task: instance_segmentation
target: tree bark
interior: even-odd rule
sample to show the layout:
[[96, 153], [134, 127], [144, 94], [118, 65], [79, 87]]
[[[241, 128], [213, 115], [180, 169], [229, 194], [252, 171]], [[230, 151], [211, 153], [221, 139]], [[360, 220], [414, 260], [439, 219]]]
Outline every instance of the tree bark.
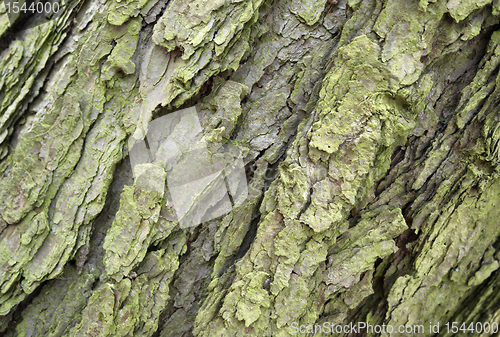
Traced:
[[[489, 323], [491, 329], [500, 322], [500, 225], [500, 1], [363, 0], [209, 1], [156, 0], [102, 1], [68, 2], [58, 17], [28, 29], [29, 22], [10, 22], [4, 10], [0, 16], [0, 169], [0, 332], [6, 336], [279, 336], [328, 334], [328, 327], [351, 325], [338, 336], [398, 336], [402, 326], [412, 336], [493, 335], [476, 329], [453, 333], [451, 323]], [[243, 151], [249, 194], [246, 202], [225, 215], [186, 229], [171, 217], [172, 207], [162, 192], [142, 192], [129, 160], [128, 141], [144, 138], [150, 121], [186, 107], [196, 107], [208, 144], [231, 143]], [[360, 329], [360, 321], [375, 327]]]

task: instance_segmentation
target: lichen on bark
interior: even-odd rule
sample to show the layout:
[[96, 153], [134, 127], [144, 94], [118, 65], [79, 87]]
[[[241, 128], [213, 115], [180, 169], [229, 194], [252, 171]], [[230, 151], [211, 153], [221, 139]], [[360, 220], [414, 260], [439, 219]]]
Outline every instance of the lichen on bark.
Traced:
[[[0, 332], [8, 336], [143, 336], [242, 336], [293, 336], [292, 326], [366, 321], [371, 324], [409, 325], [451, 321], [498, 321], [500, 299], [494, 291], [499, 282], [499, 140], [500, 54], [499, 1], [403, 1], [392, 0], [286, 1], [122, 1], [70, 3], [64, 14], [42, 26], [12, 33], [4, 11], [0, 12], [0, 42], [8, 44], [0, 55], [0, 254]], [[186, 107], [195, 107], [210, 151], [227, 142], [243, 153], [249, 192], [248, 200], [226, 215], [186, 229], [177, 222], [168, 200], [167, 172], [157, 163], [129, 164], [127, 146], [144, 138], [152, 120]]]

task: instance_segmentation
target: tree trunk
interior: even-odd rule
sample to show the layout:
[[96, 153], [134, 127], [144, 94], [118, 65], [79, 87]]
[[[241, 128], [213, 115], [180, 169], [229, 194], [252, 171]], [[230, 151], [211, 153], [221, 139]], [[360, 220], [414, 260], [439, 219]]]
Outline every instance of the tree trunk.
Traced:
[[[490, 336], [500, 321], [500, 225], [500, 2], [496, 0], [409, 0], [297, 0], [275, 1], [249, 0], [158, 0], [90, 1], [67, 3], [60, 15], [44, 24], [40, 14], [10, 23], [4, 10], [0, 16], [0, 114], [0, 311], [1, 333], [6, 336], [263, 336], [328, 335], [331, 328], [341, 335]], [[165, 190], [145, 191], [129, 158], [130, 139], [142, 140], [151, 121], [187, 107], [195, 107], [208, 145], [231, 144], [243, 153], [249, 197], [229, 213], [193, 226], [180, 226]], [[452, 327], [478, 322], [472, 329], [453, 332]]]

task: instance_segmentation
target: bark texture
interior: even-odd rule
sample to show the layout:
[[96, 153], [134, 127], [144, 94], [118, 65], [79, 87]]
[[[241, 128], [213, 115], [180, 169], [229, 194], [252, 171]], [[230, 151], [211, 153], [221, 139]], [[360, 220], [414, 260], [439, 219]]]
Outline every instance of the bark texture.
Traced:
[[[337, 0], [126, 0], [70, 2], [58, 19], [21, 31], [22, 23], [10, 24], [4, 9], [0, 10], [0, 203], [0, 332], [6, 336], [285, 336], [295, 335], [293, 325], [368, 323], [392, 325], [425, 325], [425, 332], [413, 335], [430, 336], [429, 322], [500, 322], [500, 174], [500, 2], [496, 0]], [[180, 228], [162, 190], [145, 191], [133, 176], [127, 152], [128, 140], [144, 138], [150, 120], [191, 105], [197, 107], [207, 143], [231, 143], [244, 152], [250, 195], [246, 203], [224, 216], [190, 228]], [[438, 336], [454, 335], [442, 328]]]

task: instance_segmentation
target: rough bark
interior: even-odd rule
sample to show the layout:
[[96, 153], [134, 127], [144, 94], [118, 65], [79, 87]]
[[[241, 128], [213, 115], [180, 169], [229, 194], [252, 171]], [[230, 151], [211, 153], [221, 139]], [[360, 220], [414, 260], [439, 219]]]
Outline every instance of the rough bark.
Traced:
[[[385, 0], [297, 0], [275, 1], [251, 0], [172, 0], [70, 2], [63, 15], [42, 25], [21, 31], [22, 23], [11, 25], [4, 11], [0, 16], [1, 51], [0, 58], [0, 281], [0, 332], [6, 336], [293, 336], [293, 323], [301, 325], [360, 322], [397, 326], [423, 324], [428, 337], [430, 322], [441, 322], [440, 336], [454, 335], [442, 327], [447, 322], [499, 322], [500, 195], [500, 2], [496, 0]], [[140, 181], [134, 180], [127, 152], [128, 139], [144, 137], [150, 120], [191, 105], [197, 108], [209, 142], [229, 142], [244, 151], [250, 195], [246, 203], [224, 216], [190, 228], [182, 228], [170, 216], [172, 210], [161, 191], [137, 192]]]

